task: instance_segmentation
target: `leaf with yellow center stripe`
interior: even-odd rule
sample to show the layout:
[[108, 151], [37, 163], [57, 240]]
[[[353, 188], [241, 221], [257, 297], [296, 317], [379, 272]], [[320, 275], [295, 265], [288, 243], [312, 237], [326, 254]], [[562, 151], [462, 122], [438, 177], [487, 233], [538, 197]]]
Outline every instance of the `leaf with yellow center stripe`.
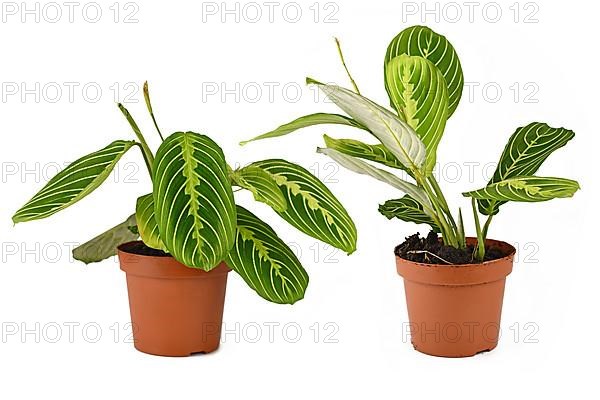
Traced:
[[244, 279], [246, 283], [262, 297], [273, 302], [283, 304], [292, 304], [303, 298], [309, 279], [307, 274], [298, 259], [292, 251], [276, 234], [271, 227], [243, 207], [237, 205], [237, 233], [235, 243], [233, 248], [226, 258], [227, 265], [233, 269]]
[[92, 192], [104, 182], [112, 171], [119, 160], [137, 142], [117, 140], [102, 149], [76, 160], [52, 178], [40, 191], [15, 213], [12, 218], [14, 223], [22, 222], [45, 218], [72, 205]]
[[301, 166], [281, 159], [270, 159], [252, 163], [251, 166], [260, 168], [270, 174], [283, 193], [287, 206], [284, 211], [277, 211], [282, 218], [302, 232], [342, 250], [349, 254], [355, 251], [357, 238], [356, 227], [345, 209], [339, 201], [321, 181]]
[[[562, 147], [574, 137], [574, 132], [564, 128], [554, 128], [540, 122], [533, 122], [525, 126], [518, 128], [510, 138], [501, 156], [494, 174], [488, 183], [490, 185], [512, 178], [520, 176], [532, 176], [542, 164], [553, 152]], [[500, 207], [505, 201], [484, 198], [478, 200], [479, 209], [482, 214], [489, 215], [497, 214]]]
[[454, 48], [450, 42], [442, 35], [438, 34], [426, 26], [412, 26], [399, 33], [389, 44], [386, 53], [384, 63], [384, 82], [391, 99], [390, 87], [390, 83], [387, 76], [388, 72], [387, 64], [396, 57], [403, 54], [422, 57], [433, 63], [443, 75], [447, 87], [448, 99], [448, 107], [447, 116], [448, 118], [453, 114], [457, 107], [461, 98], [464, 85], [464, 79], [460, 61]]
[[402, 119], [413, 128], [425, 146], [426, 150], [426, 173], [431, 173], [435, 165], [437, 148], [444, 131], [448, 115], [448, 94], [444, 77], [437, 67], [430, 61], [422, 57], [403, 54], [390, 60], [386, 66], [386, 75], [388, 92], [393, 105]]
[[564, 178], [531, 176], [524, 176], [520, 177], [515, 177], [491, 184], [481, 189], [463, 193], [463, 196], [470, 197], [480, 200], [488, 200], [506, 202], [506, 201], [527, 202], [537, 202], [546, 201], [557, 198], [561, 198], [572, 197], [576, 191], [580, 188], [576, 181]]
[[210, 270], [224, 259], [233, 245], [235, 234], [236, 214], [232, 191], [227, 174], [227, 165], [221, 148], [207, 136], [191, 132], [177, 132], [168, 137], [161, 145], [156, 154], [153, 172], [153, 191], [156, 219], [161, 239], [171, 255], [186, 266]]

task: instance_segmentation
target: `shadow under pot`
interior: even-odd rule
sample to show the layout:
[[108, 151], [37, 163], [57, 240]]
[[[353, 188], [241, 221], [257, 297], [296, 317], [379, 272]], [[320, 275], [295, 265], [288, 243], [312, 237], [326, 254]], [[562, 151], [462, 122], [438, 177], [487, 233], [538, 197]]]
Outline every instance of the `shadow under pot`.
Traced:
[[[515, 248], [509, 244], [504, 242], [488, 239], [485, 247], [500, 250], [504, 257], [477, 264], [445, 265], [413, 262], [396, 256], [397, 271], [404, 279], [405, 290], [409, 319], [411, 341], [415, 349], [426, 354], [445, 357], [466, 357], [494, 349], [498, 343], [501, 315], [506, 278], [512, 270]], [[476, 245], [477, 238], [467, 238], [467, 245]]]
[[148, 248], [139, 241], [122, 244], [117, 248], [121, 268], [126, 275], [133, 335], [135, 349], [145, 353], [163, 356], [188, 356], [195, 353], [208, 353], [214, 351], [219, 347], [227, 279], [229, 268], [223, 262], [209, 272], [187, 267], [165, 253], [159, 252], [147, 256]]

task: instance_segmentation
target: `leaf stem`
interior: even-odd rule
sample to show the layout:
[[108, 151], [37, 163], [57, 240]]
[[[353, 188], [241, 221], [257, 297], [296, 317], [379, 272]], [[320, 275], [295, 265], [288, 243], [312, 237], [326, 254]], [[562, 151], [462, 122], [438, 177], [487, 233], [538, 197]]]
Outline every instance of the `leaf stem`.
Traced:
[[352, 77], [346, 64], [345, 61], [341, 47], [340, 40], [336, 37], [334, 37], [334, 38], [338, 52], [340, 58], [344, 68], [347, 74], [356, 93], [360, 95], [360, 92], [358, 88], [356, 83]]
[[449, 220], [451, 224], [458, 233], [458, 227], [451, 212], [447, 202], [443, 193], [437, 181], [433, 175], [429, 175], [427, 179], [429, 183], [432, 187], [437, 196], [440, 201], [444, 211]]
[[472, 206], [475, 224], [477, 235], [477, 244], [476, 251], [474, 251], [476, 259], [479, 261], [483, 261], [485, 253], [485, 239], [482, 232], [479, 218], [475, 198], [472, 198]]
[[489, 214], [487, 219], [484, 225], [482, 234], [483, 236], [484, 242], [487, 237], [488, 231], [493, 218], [493, 214]]
[[129, 123], [132, 129], [138, 138], [140, 147], [141, 147], [143, 156], [150, 175], [152, 175], [152, 171], [154, 159], [154, 156], [147, 143], [137, 124], [127, 109], [120, 103], [117, 104], [119, 108]]
[[[457, 227], [450, 213], [447, 209], [447, 204], [436, 181], [434, 186], [431, 182], [432, 179], [426, 178], [419, 169], [414, 168], [412, 170], [418, 185], [424, 189], [434, 208], [440, 223], [439, 226], [441, 231], [444, 244], [459, 248], [459, 242], [457, 236]], [[437, 187], [440, 195], [439, 198], [434, 187]], [[450, 215], [450, 219], [446, 219], [448, 215]]]
[[150, 114], [155, 127], [162, 141], [164, 141], [164, 138], [157, 124], [153, 111], [150, 99], [149, 90], [147, 81], [145, 81], [143, 87], [144, 98], [148, 111]]
[[458, 217], [458, 223], [457, 234], [460, 248], [462, 248], [462, 249], [466, 248], [466, 239], [465, 234], [463, 217], [461, 208], [459, 208]]
[[424, 189], [435, 210], [435, 213], [439, 222], [439, 226], [441, 231], [444, 244], [453, 246], [454, 247], [458, 247], [458, 243], [456, 235], [446, 219], [441, 202], [437, 197], [433, 190], [427, 182], [427, 181], [418, 169], [413, 169], [413, 172], [418, 185], [419, 186]]

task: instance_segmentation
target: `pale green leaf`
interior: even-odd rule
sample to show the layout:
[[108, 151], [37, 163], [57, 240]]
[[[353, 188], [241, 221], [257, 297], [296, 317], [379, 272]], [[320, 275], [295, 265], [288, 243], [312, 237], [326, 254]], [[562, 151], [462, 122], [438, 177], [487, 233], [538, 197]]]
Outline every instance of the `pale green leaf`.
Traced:
[[337, 114], [319, 113], [314, 114], [306, 115], [286, 124], [280, 126], [274, 130], [260, 135], [249, 140], [240, 142], [240, 145], [244, 145], [250, 142], [257, 140], [282, 136], [289, 134], [299, 129], [315, 125], [326, 124], [334, 124], [351, 126], [363, 129], [367, 129], [351, 118]]
[[426, 213], [432, 216], [431, 204], [424, 190], [412, 183], [402, 180], [389, 172], [375, 167], [366, 162], [354, 157], [349, 156], [332, 149], [326, 148], [319, 148], [316, 152], [324, 154], [330, 157], [340, 165], [354, 172], [370, 176], [394, 187], [406, 193], [416, 200], [423, 206]]
[[112, 256], [116, 255], [118, 246], [124, 243], [130, 242], [138, 239], [139, 235], [133, 232], [131, 228], [136, 226], [136, 221], [135, 214], [131, 214], [125, 221], [106, 231], [85, 243], [75, 248], [72, 252], [74, 259], [87, 263], [99, 262]]
[[412, 173], [402, 164], [398, 161], [394, 155], [381, 144], [369, 144], [353, 139], [334, 139], [324, 134], [324, 140], [327, 147], [335, 150], [347, 155], [360, 158], [379, 163], [392, 168], [401, 169], [412, 175]]
[[[409, 170], [419, 170], [425, 161], [426, 154], [424, 145], [411, 127], [391, 112], [368, 99], [344, 88], [334, 85], [327, 85], [316, 83], [327, 96], [334, 103], [355, 120], [368, 129], [396, 158], [402, 164]], [[308, 82], [316, 82], [308, 78]]]

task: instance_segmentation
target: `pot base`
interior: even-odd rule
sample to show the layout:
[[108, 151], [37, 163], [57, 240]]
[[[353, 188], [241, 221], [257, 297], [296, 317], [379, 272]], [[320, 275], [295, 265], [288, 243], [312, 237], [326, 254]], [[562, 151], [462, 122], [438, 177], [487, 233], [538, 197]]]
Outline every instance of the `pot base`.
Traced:
[[164, 353], [166, 352], [156, 353], [152, 352], [143, 347], [139, 347], [134, 339], [134, 348], [138, 351], [149, 355], [165, 357], [186, 357], [198, 355], [208, 354], [216, 351], [220, 348], [218, 344], [215, 348], [205, 350], [193, 351], [178, 354], [172, 352], [169, 354]]
[[497, 347], [497, 344], [490, 348], [473, 353], [466, 354], [452, 355], [447, 355], [431, 353], [421, 349], [418, 347], [411, 340], [411, 344], [412, 344], [414, 349], [419, 352], [426, 355], [443, 358], [466, 358], [489, 352], [493, 350]]

